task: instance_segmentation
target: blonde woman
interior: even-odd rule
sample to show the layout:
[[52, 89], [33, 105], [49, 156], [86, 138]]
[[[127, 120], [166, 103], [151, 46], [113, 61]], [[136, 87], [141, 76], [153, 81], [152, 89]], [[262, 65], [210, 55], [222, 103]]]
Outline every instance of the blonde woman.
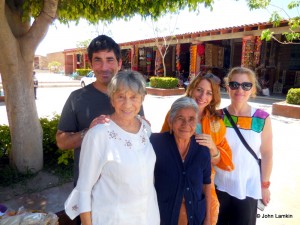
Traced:
[[216, 168], [216, 172], [215, 183], [217, 187], [217, 193], [220, 203], [220, 211], [218, 220], [218, 224], [241, 225], [252, 225], [256, 224], [257, 205], [258, 199], [261, 199], [266, 206], [270, 200], [270, 179], [272, 168], [272, 135], [271, 120], [269, 114], [263, 110], [252, 107], [248, 102], [249, 98], [256, 95], [256, 91], [257, 81], [255, 73], [251, 69], [240, 67], [235, 67], [230, 71], [225, 80], [227, 87], [227, 91], [231, 100], [231, 104], [226, 108], [237, 127], [247, 143], [261, 160], [261, 176], [259, 166], [257, 161], [244, 145], [226, 116], [224, 116], [224, 121], [227, 128], [226, 137], [229, 144], [232, 150], [233, 160], [235, 167], [234, 171], [229, 172]]

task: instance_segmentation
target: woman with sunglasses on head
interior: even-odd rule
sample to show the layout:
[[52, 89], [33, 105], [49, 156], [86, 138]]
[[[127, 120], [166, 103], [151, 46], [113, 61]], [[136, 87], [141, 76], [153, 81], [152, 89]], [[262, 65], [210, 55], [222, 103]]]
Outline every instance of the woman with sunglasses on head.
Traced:
[[[209, 148], [211, 157], [211, 163], [217, 167], [224, 170], [229, 171], [233, 170], [234, 166], [233, 167], [231, 150], [225, 138], [226, 128], [216, 108], [221, 102], [219, 82], [220, 84], [220, 79], [212, 74], [207, 74], [203, 76], [198, 76], [194, 78], [188, 87], [186, 92], [186, 96], [192, 98], [196, 101], [199, 110], [198, 115], [198, 121], [196, 129], [196, 138], [198, 143]], [[212, 196], [210, 210], [210, 224], [216, 224], [218, 218], [219, 204], [213, 183], [215, 174], [214, 168], [212, 166], [211, 181], [212, 182], [211, 189], [211, 194]], [[170, 130], [168, 123], [170, 111], [169, 112], [162, 127], [161, 132], [165, 132]], [[185, 215], [185, 209], [181, 209], [180, 213]]]
[[[272, 166], [272, 134], [271, 121], [268, 113], [262, 110], [255, 108], [248, 104], [250, 96], [255, 97], [256, 93], [257, 80], [255, 74], [252, 70], [241, 67], [235, 67], [229, 73], [225, 80], [228, 92], [232, 103], [226, 108], [229, 112], [228, 117], [224, 115], [224, 121], [227, 128], [226, 137], [232, 150], [233, 162], [235, 166], [235, 171], [229, 172], [216, 168], [216, 173], [215, 182], [217, 189], [217, 193], [220, 204], [220, 210], [217, 224], [221, 225], [226, 224], [233, 225], [251, 225], [256, 224], [257, 204], [260, 198], [266, 206], [270, 200], [270, 193], [269, 189]], [[241, 140], [233, 127], [234, 123], [243, 137], [259, 159], [261, 156], [261, 176], [259, 165], [257, 161], [248, 149]], [[233, 121], [233, 126], [229, 120], [230, 116]]]

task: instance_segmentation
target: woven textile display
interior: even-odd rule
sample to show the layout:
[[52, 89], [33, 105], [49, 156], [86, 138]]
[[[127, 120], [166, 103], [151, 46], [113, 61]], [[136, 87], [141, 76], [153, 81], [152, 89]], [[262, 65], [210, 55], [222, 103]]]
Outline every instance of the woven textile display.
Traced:
[[195, 74], [196, 72], [196, 63], [197, 59], [196, 61], [197, 57], [197, 45], [192, 45], [190, 48], [190, 74]]
[[261, 50], [262, 42], [259, 36], [257, 36], [255, 40], [255, 44], [254, 57], [254, 67], [258, 66], [260, 63], [260, 58]]
[[253, 68], [254, 60], [254, 53], [255, 37], [253, 36], [245, 36], [244, 38], [243, 36], [242, 49], [242, 56], [241, 63], [243, 67], [252, 68]]
[[205, 65], [207, 66], [211, 66], [212, 68], [213, 64], [213, 44], [206, 44], [205, 47]]
[[205, 65], [207, 66], [214, 67], [218, 67], [222, 68], [224, 63], [224, 49], [223, 47], [212, 44], [206, 44], [205, 47]]
[[180, 63], [180, 52], [181, 48], [180, 50], [180, 44], [177, 44], [176, 47], [176, 69], [179, 73], [180, 71], [181, 66]]
[[217, 67], [222, 68], [223, 68], [224, 60], [224, 47], [218, 46], [218, 54]]

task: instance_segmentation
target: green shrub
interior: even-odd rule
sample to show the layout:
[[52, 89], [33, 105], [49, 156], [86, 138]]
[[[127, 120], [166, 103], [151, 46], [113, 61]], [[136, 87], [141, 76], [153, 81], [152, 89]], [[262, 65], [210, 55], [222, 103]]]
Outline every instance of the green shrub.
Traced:
[[286, 97], [286, 102], [290, 104], [300, 105], [300, 88], [293, 88], [289, 89], [289, 90]]
[[79, 76], [86, 76], [89, 71], [90, 73], [91, 69], [76, 69], [76, 73], [77, 72]]
[[60, 117], [59, 115], [55, 114], [54, 114], [52, 118], [44, 117], [40, 118], [40, 122], [43, 130], [43, 141], [44, 161], [44, 165], [50, 167], [58, 165], [56, 164], [62, 164], [67, 165], [70, 163], [69, 162], [73, 161], [73, 151], [69, 150], [61, 150], [57, 147], [56, 142], [56, 133]]
[[[54, 113], [53, 117], [44, 117], [40, 118], [40, 122], [43, 130], [43, 141], [44, 163], [44, 169], [49, 170], [54, 174], [58, 174], [61, 178], [68, 179], [72, 178], [73, 174], [73, 170], [74, 158], [72, 150], [61, 150], [57, 147], [56, 142], [56, 133], [59, 120], [60, 116]], [[0, 125], [0, 171], [1, 169], [0, 178], [0, 186], [3, 186], [13, 184], [23, 180], [34, 175], [29, 171], [25, 174], [21, 174], [16, 171], [16, 169], [9, 167], [9, 151], [11, 147], [11, 141], [9, 127], [6, 125]]]
[[11, 147], [11, 140], [9, 126], [5, 125], [0, 125], [0, 158], [7, 156]]
[[178, 84], [178, 80], [177, 78], [169, 77], [151, 77], [150, 80], [150, 87], [156, 88], [160, 88], [169, 89], [176, 88]]
[[51, 72], [55, 72], [55, 73], [59, 72], [59, 71], [61, 68], [61, 63], [56, 61], [51, 61], [53, 62], [48, 63], [48, 68]]
[[9, 162], [9, 154], [11, 147], [11, 142], [10, 131], [9, 126], [5, 125], [0, 125], [0, 177], [0, 186], [1, 186], [5, 187], [16, 183], [21, 182], [33, 176], [32, 172], [28, 170], [25, 174], [18, 173], [18, 171], [14, 168], [10, 167]]

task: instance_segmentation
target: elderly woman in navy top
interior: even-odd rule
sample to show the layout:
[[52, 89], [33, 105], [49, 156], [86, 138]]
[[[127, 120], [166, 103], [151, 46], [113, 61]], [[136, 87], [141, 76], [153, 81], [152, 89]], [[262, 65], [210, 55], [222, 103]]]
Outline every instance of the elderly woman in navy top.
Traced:
[[211, 166], [209, 149], [197, 143], [194, 136], [197, 121], [198, 107], [195, 101], [188, 97], [183, 97], [176, 100], [171, 107], [169, 120], [170, 132], [152, 134], [150, 139], [157, 157], [155, 166], [154, 175], [161, 220], [161, 225], [194, 225], [209, 224], [210, 218], [210, 210], [205, 210], [210, 208], [211, 196]]
[[122, 71], [113, 77], [108, 87], [108, 93], [115, 112], [110, 116], [110, 120], [106, 123], [96, 125], [88, 131], [83, 140], [79, 166], [79, 177], [77, 185], [65, 203], [65, 209], [70, 218], [75, 218], [79, 213], [81, 219], [82, 225], [159, 225], [159, 212], [154, 184], [154, 169], [156, 157], [152, 146], [149, 140], [151, 131], [149, 125], [138, 116], [146, 91], [144, 78], [138, 72], [128, 71]]

